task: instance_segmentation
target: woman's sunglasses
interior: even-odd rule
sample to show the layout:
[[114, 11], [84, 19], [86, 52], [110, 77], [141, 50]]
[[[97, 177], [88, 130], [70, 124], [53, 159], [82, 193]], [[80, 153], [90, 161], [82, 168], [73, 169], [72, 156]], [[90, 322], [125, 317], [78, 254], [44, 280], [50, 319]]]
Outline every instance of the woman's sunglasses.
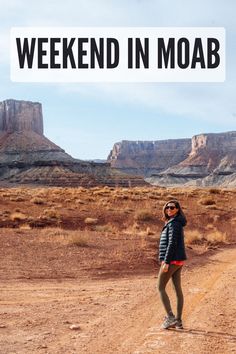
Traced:
[[165, 210], [166, 209], [168, 209], [173, 210], [177, 208], [174, 206], [166, 206]]

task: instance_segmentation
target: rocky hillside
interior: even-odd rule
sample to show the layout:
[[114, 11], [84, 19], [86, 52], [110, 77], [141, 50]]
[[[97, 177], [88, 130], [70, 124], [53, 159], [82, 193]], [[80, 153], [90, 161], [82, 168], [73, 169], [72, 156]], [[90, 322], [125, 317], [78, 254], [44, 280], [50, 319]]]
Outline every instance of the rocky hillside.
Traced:
[[203, 134], [194, 136], [192, 140], [188, 139], [183, 139], [148, 142], [129, 142], [127, 141], [115, 144], [107, 160], [111, 161], [111, 165], [124, 171], [132, 173], [136, 171], [146, 177], [146, 181], [155, 185], [171, 186], [176, 185], [185, 185], [208, 186], [217, 185], [227, 187], [236, 187], [236, 131], [216, 134]]
[[150, 176], [154, 173], [158, 173], [186, 159], [191, 151], [191, 139], [172, 139], [174, 140], [146, 141], [125, 141], [115, 143], [107, 159], [111, 166], [122, 170], [128, 173], [142, 175], [146, 177]]
[[70, 156], [65, 151], [45, 137], [43, 133], [43, 122], [42, 107], [40, 103], [36, 102], [20, 101], [10, 99], [0, 103], [0, 185], [37, 184], [59, 186], [88, 186], [107, 185], [114, 186], [118, 185], [127, 186], [142, 185], [146, 184], [141, 177], [129, 176], [115, 169], [111, 169], [109, 164], [81, 161]]

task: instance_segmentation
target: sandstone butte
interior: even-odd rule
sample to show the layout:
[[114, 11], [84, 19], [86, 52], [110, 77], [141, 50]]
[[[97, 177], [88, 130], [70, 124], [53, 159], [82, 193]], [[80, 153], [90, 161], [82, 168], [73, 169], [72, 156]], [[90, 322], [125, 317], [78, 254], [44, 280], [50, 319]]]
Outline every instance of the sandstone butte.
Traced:
[[236, 131], [222, 133], [212, 134], [202, 134], [194, 136], [190, 139], [175, 139], [155, 141], [123, 141], [115, 143], [107, 159], [110, 163], [112, 167], [117, 168], [126, 173], [142, 175], [146, 181], [154, 185], [167, 186], [176, 186], [180, 185], [191, 186], [209, 186], [236, 187]]
[[0, 186], [17, 186], [22, 184], [33, 185], [56, 186], [80, 186], [87, 187], [108, 185], [109, 186], [123, 186], [127, 187], [131, 186], [148, 185], [142, 177], [127, 175], [113, 168], [107, 163], [98, 163], [79, 160], [72, 157], [61, 148], [52, 142], [44, 136], [42, 107], [41, 103], [24, 101], [20, 100], [8, 99], [0, 103]]
[[0, 186], [12, 186], [21, 184], [55, 186], [82, 186], [86, 187], [99, 186], [140, 186], [149, 183], [154, 185], [167, 186], [189, 185], [194, 186], [211, 186], [236, 187], [236, 131], [224, 133], [195, 135], [192, 139], [174, 139], [151, 141], [124, 141], [114, 144], [106, 163], [89, 162], [73, 158], [62, 149], [44, 136], [42, 106], [39, 102], [20, 101], [11, 99], [0, 102]]

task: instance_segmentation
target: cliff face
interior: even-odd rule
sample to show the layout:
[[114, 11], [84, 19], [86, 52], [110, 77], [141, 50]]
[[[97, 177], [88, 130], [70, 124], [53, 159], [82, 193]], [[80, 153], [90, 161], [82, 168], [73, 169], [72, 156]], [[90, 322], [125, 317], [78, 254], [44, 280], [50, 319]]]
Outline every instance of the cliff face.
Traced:
[[105, 185], [116, 186], [121, 185], [125, 186], [146, 185], [146, 182], [140, 177], [127, 176], [110, 168], [109, 164], [102, 164], [87, 162], [75, 159], [69, 155], [62, 149], [44, 136], [43, 131], [43, 117], [41, 104], [32, 102], [11, 100], [0, 102], [0, 184], [36, 184], [60, 186], [87, 186]]
[[25, 101], [19, 101], [11, 99], [0, 102], [0, 133], [6, 132], [9, 133], [20, 131], [32, 131], [40, 135], [43, 135], [43, 124], [42, 107], [40, 103], [31, 102]]
[[229, 163], [235, 162], [236, 142], [236, 132], [226, 132], [228, 133], [212, 134], [203, 134], [192, 137], [192, 148], [191, 152], [189, 156], [186, 160], [182, 162], [182, 165], [193, 165], [206, 166], [208, 172], [210, 172], [217, 168], [221, 160], [227, 156], [229, 157]]
[[110, 153], [107, 159], [110, 163], [112, 167], [121, 169], [131, 173], [142, 174], [140, 175], [149, 176], [153, 173], [157, 173], [184, 160], [189, 154], [191, 150], [191, 139], [172, 139], [174, 140], [151, 141], [124, 141], [114, 144], [113, 148]]
[[228, 132], [217, 134], [202, 134], [194, 136], [192, 139], [182, 139], [147, 142], [136, 141], [138, 142], [124, 141], [115, 144], [111, 152], [108, 157], [111, 166], [133, 174], [140, 174], [146, 177], [146, 181], [152, 184], [157, 184], [166, 186], [179, 185], [197, 185], [202, 186], [213, 185], [236, 186], [236, 132]]
[[163, 171], [158, 175], [154, 176], [148, 181], [154, 184], [176, 185], [181, 184], [204, 186], [213, 185], [219, 185], [235, 187], [236, 185], [236, 132], [225, 132], [227, 133], [211, 134], [205, 134], [197, 135], [192, 138], [192, 148], [189, 156], [178, 164], [174, 165]]
[[31, 164], [40, 161], [51, 161], [52, 159], [56, 161], [69, 161], [73, 158], [64, 152], [65, 151], [45, 137], [43, 134], [43, 122], [42, 107], [40, 103], [35, 102], [19, 101], [10, 99], [0, 103], [0, 163], [4, 165], [18, 162]]

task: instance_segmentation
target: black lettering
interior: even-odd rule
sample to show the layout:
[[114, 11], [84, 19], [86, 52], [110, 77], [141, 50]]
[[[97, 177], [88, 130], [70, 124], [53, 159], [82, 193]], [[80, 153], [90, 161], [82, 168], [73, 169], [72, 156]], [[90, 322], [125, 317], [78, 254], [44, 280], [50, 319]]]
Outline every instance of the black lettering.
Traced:
[[79, 38], [78, 41], [78, 68], [88, 68], [88, 64], [84, 63], [83, 62], [83, 55], [84, 57], [87, 53], [87, 50], [83, 50], [83, 45], [84, 43], [88, 43], [88, 38]]
[[[107, 38], [107, 67], [108, 69], [117, 67], [119, 63], [119, 43], [117, 39], [113, 38]], [[112, 61], [112, 45], [114, 48], [114, 58], [112, 63]]]
[[[177, 60], [178, 66], [182, 69], [186, 69], [189, 65], [189, 42], [187, 38], [181, 38], [178, 40], [177, 49]], [[184, 55], [183, 53], [184, 51]]]
[[43, 45], [44, 43], [48, 43], [48, 38], [38, 38], [38, 69], [43, 69], [48, 68], [48, 64], [43, 63], [43, 55], [44, 57], [47, 53], [47, 51], [45, 50], [43, 50]]
[[133, 40], [132, 38], [128, 38], [128, 68], [130, 68], [128, 69], [133, 68]]
[[144, 68], [148, 68], [149, 66], [149, 39], [147, 38], [144, 39], [144, 48], [143, 50], [142, 44], [140, 38], [136, 38], [135, 42], [136, 58], [136, 68], [140, 68], [140, 58], [141, 56]]
[[196, 64], [199, 63], [200, 63], [201, 68], [205, 68], [204, 52], [203, 51], [202, 42], [201, 38], [196, 38], [195, 41], [194, 45], [192, 61], [191, 66], [191, 68], [196, 68]]
[[[220, 57], [218, 53], [220, 46], [220, 45], [219, 41], [215, 38], [208, 38], [207, 43], [208, 54], [207, 59], [207, 64], [208, 68], [215, 68], [219, 66], [220, 62]], [[214, 43], [214, 47], [213, 49], [213, 45]], [[213, 63], [213, 59], [214, 57], [214, 61]]]
[[29, 68], [31, 69], [33, 64], [34, 52], [35, 48], [36, 38], [32, 38], [31, 40], [30, 49], [29, 46], [28, 38], [24, 38], [23, 43], [23, 48], [21, 48], [21, 40], [20, 38], [16, 38], [17, 50], [18, 55], [19, 65], [21, 69], [24, 68], [26, 58], [28, 67]]
[[104, 68], [104, 40], [103, 38], [99, 38], [99, 49], [98, 49], [95, 38], [91, 38], [91, 68], [95, 68], [95, 56], [98, 63], [99, 68]]
[[71, 68], [75, 69], [76, 67], [76, 66], [72, 49], [72, 47], [75, 41], [75, 38], [71, 38], [68, 45], [68, 40], [67, 38], [63, 38], [63, 69], [67, 69], [68, 65], [68, 57], [70, 61]]
[[55, 57], [59, 55], [59, 51], [55, 49], [55, 45], [56, 43], [60, 43], [61, 41], [61, 39], [59, 38], [50, 38], [50, 68], [55, 69], [57, 69], [61, 67], [61, 65], [57, 63], [55, 63]]
[[168, 66], [169, 58], [170, 60], [170, 68], [174, 68], [175, 50], [175, 38], [169, 38], [168, 43], [167, 50], [165, 47], [165, 43], [163, 38], [158, 38], [158, 68], [162, 69], [161, 68], [163, 67], [162, 60], [164, 57], [165, 68], [169, 67]]

